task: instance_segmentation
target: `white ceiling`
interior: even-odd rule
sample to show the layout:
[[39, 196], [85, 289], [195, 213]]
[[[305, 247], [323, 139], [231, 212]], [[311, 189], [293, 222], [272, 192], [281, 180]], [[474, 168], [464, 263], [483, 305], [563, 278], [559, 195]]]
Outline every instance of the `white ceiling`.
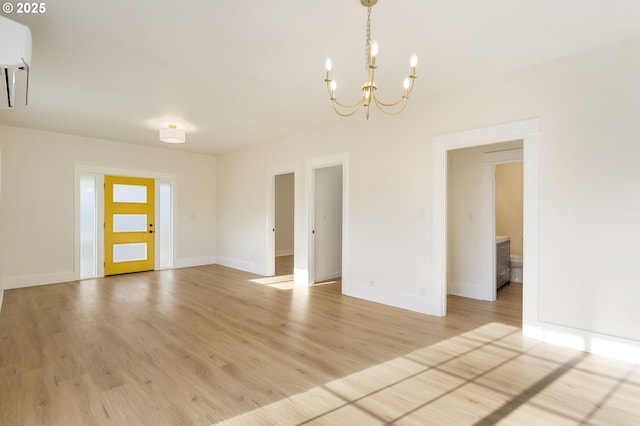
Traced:
[[[46, 2], [47, 11], [41, 15], [3, 15], [30, 26], [34, 39], [29, 106], [0, 110], [0, 123], [188, 151], [216, 154], [275, 139], [305, 129], [317, 127], [336, 120], [365, 120], [362, 114], [349, 118], [338, 117], [331, 109], [324, 81], [324, 58], [332, 57], [339, 95], [345, 102], [356, 101], [364, 78], [364, 43], [366, 10], [358, 0], [246, 0], [55, 0]], [[389, 102], [399, 96], [411, 53], [420, 57], [414, 98], [426, 97], [433, 92], [512, 71], [640, 34], [640, 0], [380, 0], [372, 12], [372, 36], [379, 44], [378, 94]], [[187, 143], [176, 147], [159, 143], [157, 129], [172, 121], [187, 130]]]

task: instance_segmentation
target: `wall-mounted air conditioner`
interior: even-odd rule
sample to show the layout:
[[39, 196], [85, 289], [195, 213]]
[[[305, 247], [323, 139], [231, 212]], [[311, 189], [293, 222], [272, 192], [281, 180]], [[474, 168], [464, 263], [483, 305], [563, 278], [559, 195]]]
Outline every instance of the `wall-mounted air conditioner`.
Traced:
[[30, 29], [26, 26], [1, 16], [0, 17], [0, 107], [13, 107], [17, 105], [27, 104], [28, 96], [29, 72], [32, 54], [32, 42]]

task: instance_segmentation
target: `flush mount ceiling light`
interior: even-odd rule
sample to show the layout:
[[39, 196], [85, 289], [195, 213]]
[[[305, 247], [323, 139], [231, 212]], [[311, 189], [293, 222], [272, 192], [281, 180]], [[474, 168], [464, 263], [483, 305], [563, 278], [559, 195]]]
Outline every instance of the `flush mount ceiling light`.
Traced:
[[175, 124], [171, 124], [166, 128], [161, 128], [159, 131], [159, 138], [161, 142], [176, 144], [185, 143], [186, 138], [186, 134], [184, 130], [180, 129], [179, 130]]
[[378, 47], [377, 43], [371, 43], [371, 8], [376, 4], [378, 0], [360, 0], [361, 4], [367, 8], [366, 42], [365, 51], [365, 66], [367, 73], [367, 79], [362, 86], [362, 96], [360, 100], [354, 104], [350, 105], [343, 104], [337, 100], [336, 93], [336, 82], [331, 77], [332, 62], [328, 58], [325, 63], [326, 69], [326, 76], [325, 80], [332, 104], [333, 108], [338, 115], [345, 116], [350, 116], [356, 113], [360, 107], [364, 106], [366, 119], [370, 118], [369, 117], [370, 106], [372, 102], [382, 111], [387, 114], [392, 115], [398, 114], [404, 110], [406, 106], [408, 97], [414, 86], [415, 79], [417, 78], [416, 71], [417, 59], [416, 55], [412, 55], [410, 59], [410, 74], [404, 81], [403, 86], [404, 90], [401, 99], [393, 103], [384, 103], [377, 97], [376, 92], [377, 87], [374, 78], [375, 71], [377, 67], [376, 61], [376, 57], [378, 53]]

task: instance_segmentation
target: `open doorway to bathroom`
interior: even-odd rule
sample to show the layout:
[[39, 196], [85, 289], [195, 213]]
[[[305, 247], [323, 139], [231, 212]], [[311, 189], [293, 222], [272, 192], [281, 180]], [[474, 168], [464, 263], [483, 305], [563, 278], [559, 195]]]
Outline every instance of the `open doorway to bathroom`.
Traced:
[[[457, 298], [469, 298], [494, 304], [498, 298], [510, 303], [508, 309], [512, 314], [514, 322], [521, 323], [522, 301], [522, 288], [506, 285], [511, 282], [510, 269], [510, 240], [514, 239], [514, 249], [522, 256], [523, 201], [523, 140], [475, 146], [447, 151], [447, 207], [446, 211], [447, 235], [447, 278], [446, 285], [449, 313], [455, 313]], [[509, 164], [520, 164], [514, 167], [508, 168]], [[495, 306], [487, 309], [503, 309]]]

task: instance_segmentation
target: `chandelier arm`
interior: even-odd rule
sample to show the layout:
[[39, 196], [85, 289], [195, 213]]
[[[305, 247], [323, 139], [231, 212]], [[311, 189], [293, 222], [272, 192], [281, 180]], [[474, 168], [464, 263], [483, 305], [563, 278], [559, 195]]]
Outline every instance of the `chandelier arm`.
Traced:
[[333, 99], [332, 104], [333, 110], [339, 115], [344, 117], [348, 117], [353, 115], [358, 112], [361, 105], [362, 104], [357, 104], [355, 108], [350, 108], [353, 109], [349, 112], [342, 112], [337, 108], [337, 104], [338, 105], [342, 107], [343, 106], [336, 101], [334, 100]]
[[358, 108], [363, 105], [365, 98], [363, 95], [359, 101], [355, 103], [350, 105], [344, 104], [338, 101], [337, 98], [332, 98], [332, 102], [336, 104], [342, 108], [347, 109]]
[[[407, 104], [407, 98], [404, 97], [398, 101], [392, 104], [385, 104], [381, 102], [374, 95], [374, 100], [379, 110], [388, 115], [396, 115], [402, 112], [406, 108]], [[402, 102], [402, 106], [397, 110], [393, 111], [389, 111], [387, 108], [396, 106]]]
[[403, 97], [397, 101], [392, 103], [388, 103], [382, 102], [374, 93], [373, 97], [375, 102], [378, 107], [392, 107], [396, 106], [402, 102], [406, 103], [407, 97]]

